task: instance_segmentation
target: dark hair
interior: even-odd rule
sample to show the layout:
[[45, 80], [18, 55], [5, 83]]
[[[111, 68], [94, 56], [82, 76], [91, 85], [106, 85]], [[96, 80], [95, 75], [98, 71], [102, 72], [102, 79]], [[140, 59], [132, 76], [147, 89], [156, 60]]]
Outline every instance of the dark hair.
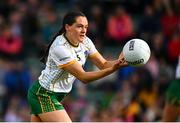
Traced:
[[52, 38], [51, 42], [50, 42], [45, 50], [45, 51], [40, 59], [41, 62], [45, 64], [47, 60], [48, 55], [50, 47], [54, 41], [57, 36], [62, 34], [66, 32], [65, 27], [66, 24], [71, 25], [76, 22], [76, 18], [80, 16], [86, 17], [85, 16], [82, 12], [69, 12], [64, 16], [63, 21], [62, 25], [63, 23], [62, 27], [58, 33]]

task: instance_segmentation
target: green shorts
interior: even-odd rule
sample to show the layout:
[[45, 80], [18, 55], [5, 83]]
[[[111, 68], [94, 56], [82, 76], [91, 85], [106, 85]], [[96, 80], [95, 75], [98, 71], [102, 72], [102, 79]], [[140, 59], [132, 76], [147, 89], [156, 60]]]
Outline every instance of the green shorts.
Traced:
[[49, 112], [55, 111], [56, 110], [60, 110], [64, 109], [63, 105], [60, 103], [64, 98], [67, 94], [68, 93], [56, 93], [48, 90], [42, 87], [39, 83], [39, 81], [35, 81], [32, 85], [28, 92], [28, 102], [30, 106], [31, 110], [31, 114], [37, 115], [38, 114]]
[[176, 106], [180, 106], [180, 79], [178, 80], [176, 80], [172, 81], [172, 82], [169, 87], [167, 91], [166, 95], [167, 99], [166, 97], [167, 102]]

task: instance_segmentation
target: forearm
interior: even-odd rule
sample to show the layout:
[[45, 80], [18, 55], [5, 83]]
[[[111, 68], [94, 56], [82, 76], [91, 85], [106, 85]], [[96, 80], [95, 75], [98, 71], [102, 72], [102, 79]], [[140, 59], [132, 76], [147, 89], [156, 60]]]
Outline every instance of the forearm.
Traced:
[[112, 61], [107, 61], [103, 64], [102, 69], [105, 69], [111, 67], [116, 63], [117, 63], [118, 60], [114, 60]]
[[84, 83], [86, 84], [99, 79], [104, 77], [112, 73], [118, 69], [118, 68], [109, 67], [109, 68], [104, 69], [99, 71], [87, 72], [85, 72], [81, 73], [78, 79]]
[[125, 63], [124, 59], [122, 60], [116, 59], [118, 60], [110, 61], [105, 61], [100, 69], [103, 70], [101, 69], [105, 69], [111, 67], [113, 67], [117, 62], [121, 63], [119, 64], [119, 68], [121, 68], [129, 65], [127, 64], [129, 63]]
[[103, 56], [99, 53], [97, 53], [97, 54], [93, 56], [89, 56], [92, 61], [98, 68], [102, 70], [103, 69], [104, 69], [114, 66], [114, 64], [117, 64], [115, 63], [120, 62], [120, 67], [128, 66], [127, 65], [127, 63], [124, 64], [123, 61], [124, 63], [124, 57], [122, 51], [121, 53], [118, 58], [118, 59], [110, 61], [109, 61], [102, 57]]
[[102, 56], [100, 53], [95, 53], [97, 54], [93, 56], [89, 56], [89, 57], [94, 64], [100, 69], [103, 70], [101, 69], [105, 69], [111, 67], [117, 62], [118, 62], [118, 59], [114, 60], [107, 60], [103, 57]]
[[122, 65], [118, 60], [115, 64], [115, 61], [113, 66], [109, 65], [111, 64], [108, 65], [112, 67], [110, 67], [97, 71], [88, 72], [84, 71], [84, 70], [81, 65], [77, 62], [73, 63], [73, 64], [63, 68], [65, 70], [72, 74], [74, 76], [82, 82], [86, 84], [98, 79], [102, 78], [112, 73], [117, 70], [121, 67], [122, 67], [123, 63]]

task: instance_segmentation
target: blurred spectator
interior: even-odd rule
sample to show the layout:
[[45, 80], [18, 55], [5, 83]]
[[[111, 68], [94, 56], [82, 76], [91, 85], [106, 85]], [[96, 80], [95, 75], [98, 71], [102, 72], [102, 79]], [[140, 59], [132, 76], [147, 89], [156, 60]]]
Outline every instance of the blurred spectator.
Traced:
[[19, 59], [21, 54], [22, 46], [23, 45], [22, 38], [20, 36], [14, 35], [13, 34], [11, 31], [10, 26], [6, 25], [5, 25], [3, 29], [2, 34], [0, 36], [0, 43], [1, 41], [0, 50], [0, 54], [4, 57], [2, 58], [11, 59]]
[[9, 17], [9, 20], [11, 24], [10, 27], [11, 25], [11, 31], [14, 36], [17, 36], [22, 37], [22, 26], [21, 28], [22, 15], [19, 11], [15, 11], [11, 13]]
[[174, 12], [171, 8], [167, 8], [165, 11], [165, 13], [161, 18], [161, 20], [162, 30], [165, 36], [165, 37], [170, 38], [172, 38], [170, 37], [174, 34], [173, 33], [177, 31], [177, 28], [180, 21], [180, 19]]
[[17, 9], [18, 4], [17, 3], [21, 2], [18, 0], [11, 0], [5, 1], [7, 0], [1, 0], [0, 3], [0, 14], [2, 14], [5, 20], [8, 20], [9, 15], [15, 10]]
[[142, 15], [144, 11], [141, 10], [144, 10], [145, 6], [151, 4], [152, 1], [146, 0], [132, 0], [134, 1], [130, 0], [124, 0], [126, 1], [121, 1], [125, 7], [127, 11], [133, 14], [138, 15]]
[[84, 110], [84, 115], [81, 120], [83, 122], [93, 122], [97, 121], [96, 117], [97, 113], [97, 108], [96, 110], [95, 104], [90, 104], [88, 105], [87, 106], [87, 107], [85, 111]]
[[132, 99], [131, 100], [131, 101], [128, 106], [127, 108], [126, 115], [126, 121], [128, 122], [132, 122], [137, 121], [135, 122], [140, 121], [142, 120], [138, 118], [138, 114], [139, 116], [141, 112], [141, 107], [139, 102], [138, 101], [136, 96], [135, 98], [135, 94]]
[[21, 122], [22, 120], [20, 116], [19, 117], [19, 112], [18, 107], [20, 103], [20, 98], [18, 96], [14, 96], [10, 99], [9, 103], [9, 107], [7, 109], [5, 116], [5, 121], [11, 122], [16, 121]]
[[[23, 35], [22, 35], [24, 43], [24, 51], [26, 56], [28, 55], [37, 54], [39, 49], [37, 45], [37, 41], [36, 39], [39, 32], [39, 22], [37, 16], [38, 7], [35, 7], [34, 5], [26, 3], [24, 3], [19, 5], [19, 12], [20, 10], [23, 15], [22, 20], [22, 29]], [[33, 47], [33, 51], [32, 49]]]
[[166, 81], [172, 80], [174, 78], [174, 74], [175, 74], [173, 71], [173, 67], [169, 64], [168, 63], [165, 59], [163, 59], [163, 58], [159, 60], [159, 77], [164, 76], [162, 77], [166, 77]]
[[157, 84], [153, 83], [152, 86], [151, 86], [147, 88], [143, 88], [139, 94], [139, 99], [142, 104], [143, 102], [143, 105], [147, 108], [153, 107], [155, 104], [158, 98], [158, 89]]
[[62, 19], [58, 18], [57, 13], [52, 7], [48, 9], [44, 12], [46, 13], [41, 13], [46, 15], [45, 16], [44, 18], [41, 19], [40, 17], [39, 20], [42, 20], [43, 19], [44, 23], [43, 22], [41, 26], [41, 30], [43, 38], [44, 39], [42, 39], [44, 43], [48, 44], [52, 38], [51, 36], [55, 35], [55, 32], [59, 32], [58, 31], [60, 27], [59, 26], [61, 22], [61, 20]]
[[166, 43], [162, 32], [156, 32], [155, 34], [151, 36], [151, 40], [150, 40], [149, 44], [151, 44], [151, 49], [153, 52], [156, 58], [158, 59], [162, 57], [165, 58], [167, 58], [166, 51], [167, 53], [166, 46], [167, 48], [167, 43]]
[[113, 43], [117, 44], [121, 44], [126, 40], [133, 36], [133, 27], [134, 29], [133, 25], [133, 22], [130, 15], [126, 13], [126, 11], [123, 7], [119, 6], [115, 8], [114, 13], [115, 14], [111, 14], [108, 19], [107, 24], [107, 32], [109, 40], [109, 44], [113, 44]]
[[165, 8], [164, 4], [164, 0], [153, 0], [152, 4], [155, 12], [155, 14], [157, 17], [161, 17], [164, 13], [164, 8]]
[[[105, 27], [105, 22], [106, 24], [105, 18], [103, 13], [103, 9], [100, 5], [96, 4], [92, 6], [90, 12], [89, 17], [89, 21], [88, 34], [89, 36], [96, 40], [96, 38], [98, 39], [102, 39], [99, 41], [103, 40], [104, 33]], [[100, 43], [102, 43], [101, 41]]]
[[176, 14], [179, 15], [180, 15], [180, 11], [179, 7], [180, 5], [180, 1], [178, 0], [173, 0], [173, 1], [172, 5], [173, 3], [172, 7]]
[[146, 69], [148, 69], [150, 72], [153, 78], [153, 80], [157, 80], [159, 76], [159, 63], [157, 58], [155, 57], [154, 52], [151, 52], [151, 56], [147, 64], [145, 65]]
[[31, 80], [31, 76], [28, 70], [21, 61], [17, 62], [12, 62], [10, 63], [9, 61], [9, 68], [7, 72], [5, 73], [4, 80], [8, 93], [8, 97], [10, 98], [12, 96], [16, 94], [16, 95], [20, 95], [21, 97], [26, 99], [27, 91], [30, 85]]
[[169, 41], [168, 44], [168, 48], [167, 51], [168, 49], [169, 61], [174, 62], [176, 62], [180, 53], [180, 36], [179, 32], [175, 32], [177, 33], [174, 33], [172, 37]]
[[149, 5], [147, 5], [144, 10], [144, 15], [143, 13], [142, 19], [141, 17], [139, 24], [140, 22], [138, 29], [139, 27], [139, 31], [140, 35], [147, 36], [142, 38], [147, 39], [147, 41], [150, 39], [151, 35], [156, 33], [157, 32], [161, 29], [160, 25], [160, 21], [158, 17], [155, 15], [153, 7]]
[[[130, 77], [130, 75], [134, 73], [136, 69], [137, 68], [133, 67], [129, 66], [130, 67], [123, 68], [118, 71], [118, 80], [121, 82], [121, 81], [126, 80]], [[120, 84], [121, 84], [121, 83], [120, 83]]]
[[6, 122], [15, 122], [13, 121], [22, 122], [26, 122], [30, 120], [29, 112], [29, 108], [26, 106], [28, 106], [27, 103], [28, 102], [26, 102], [22, 99], [21, 98], [19, 95], [13, 95], [12, 98], [9, 99], [9, 106], [6, 111], [5, 114], [4, 118]]
[[[0, 27], [2, 31], [3, 26], [5, 22], [5, 21], [2, 15], [0, 13]], [[0, 30], [0, 35], [2, 33]]]

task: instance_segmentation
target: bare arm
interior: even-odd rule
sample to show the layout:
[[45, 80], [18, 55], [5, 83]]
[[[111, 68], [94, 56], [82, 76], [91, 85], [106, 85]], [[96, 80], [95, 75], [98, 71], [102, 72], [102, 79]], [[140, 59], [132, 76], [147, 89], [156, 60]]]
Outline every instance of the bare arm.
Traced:
[[120, 68], [120, 65], [118, 64], [123, 64], [125, 63], [120, 63], [118, 62], [113, 66], [102, 70], [89, 72], [84, 71], [84, 70], [80, 64], [76, 61], [76, 62], [70, 65], [63, 68], [65, 70], [69, 72], [82, 82], [86, 84], [98, 79], [99, 79], [108, 75], [112, 73]]
[[[119, 57], [119, 59], [111, 61], [106, 61], [108, 60], [104, 59], [102, 55], [98, 52], [99, 53], [93, 54], [95, 55], [89, 56], [89, 57], [94, 64], [100, 69], [102, 70], [103, 69], [111, 67], [115, 64], [120, 60], [124, 60], [123, 54], [121, 53]], [[122, 64], [121, 67], [127, 66], [127, 64]]]

